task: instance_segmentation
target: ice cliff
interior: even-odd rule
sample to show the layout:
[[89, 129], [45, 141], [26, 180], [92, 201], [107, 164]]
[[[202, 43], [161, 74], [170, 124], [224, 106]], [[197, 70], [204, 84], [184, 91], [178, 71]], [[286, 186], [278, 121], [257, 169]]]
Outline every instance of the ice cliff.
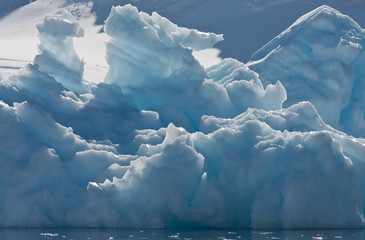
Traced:
[[[205, 70], [192, 55], [192, 50], [206, 48], [221, 40], [223, 36], [179, 27], [156, 13], [149, 15], [130, 5], [113, 8], [105, 26], [106, 33], [110, 35], [107, 45], [107, 60], [110, 68], [104, 83], [94, 84], [83, 78], [83, 63], [72, 48], [72, 38], [82, 36], [82, 29], [68, 13], [47, 18], [38, 27], [40, 34], [40, 52], [32, 63], [15, 75], [0, 80], [0, 227], [112, 227], [157, 228], [180, 227], [269, 228], [355, 228], [364, 226], [365, 166], [365, 140], [349, 135], [358, 129], [356, 136], [362, 136], [362, 111], [361, 104], [363, 30], [349, 18], [328, 7], [321, 7], [303, 17], [289, 29], [258, 52], [248, 66], [234, 59], [227, 59]], [[355, 121], [355, 112], [359, 123], [347, 128], [346, 121]], [[309, 71], [298, 69], [309, 65]], [[316, 75], [317, 84], [310, 85]]]

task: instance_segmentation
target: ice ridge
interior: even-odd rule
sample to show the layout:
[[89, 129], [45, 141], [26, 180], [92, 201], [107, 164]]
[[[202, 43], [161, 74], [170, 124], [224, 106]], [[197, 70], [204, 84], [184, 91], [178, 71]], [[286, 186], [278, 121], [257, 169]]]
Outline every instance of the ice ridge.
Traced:
[[259, 74], [264, 86], [279, 79], [287, 91], [287, 100], [283, 106], [289, 106], [299, 101], [308, 101], [312, 102], [325, 121], [336, 128], [358, 137], [364, 137], [365, 128], [363, 96], [359, 93], [364, 90], [363, 81], [365, 75], [362, 67], [365, 61], [364, 47], [365, 39], [365, 31], [352, 19], [327, 6], [322, 6], [303, 16], [290, 27], [253, 55], [249, 67]]

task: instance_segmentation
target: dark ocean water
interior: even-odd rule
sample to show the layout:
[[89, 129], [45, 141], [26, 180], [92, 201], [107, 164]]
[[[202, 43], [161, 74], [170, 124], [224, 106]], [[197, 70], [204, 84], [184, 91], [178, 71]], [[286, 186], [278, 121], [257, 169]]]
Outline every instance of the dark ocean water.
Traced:
[[47, 239], [56, 240], [106, 240], [129, 239], [181, 239], [185, 240], [192, 239], [216, 239], [223, 240], [227, 239], [252, 240], [263, 240], [270, 239], [277, 240], [281, 239], [286, 240], [302, 240], [306, 239], [317, 240], [331, 239], [342, 240], [346, 240], [365, 239], [365, 230], [301, 230], [279, 231], [268, 230], [264, 231], [250, 230], [202, 230], [149, 230], [109, 229], [82, 229], [76, 228], [54, 229], [14, 229], [0, 228], [0, 240], [43, 240]]

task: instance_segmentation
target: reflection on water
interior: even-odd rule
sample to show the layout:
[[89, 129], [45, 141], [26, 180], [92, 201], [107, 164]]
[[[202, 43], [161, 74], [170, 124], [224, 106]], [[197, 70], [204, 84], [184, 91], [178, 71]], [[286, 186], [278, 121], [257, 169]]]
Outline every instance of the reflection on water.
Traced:
[[8, 229], [4, 228], [0, 230], [0, 239], [3, 240], [85, 240], [99, 240], [138, 239], [169, 239], [173, 240], [178, 239], [186, 240], [191, 239], [213, 239], [224, 240], [228, 239], [249, 240], [287, 240], [306, 240], [304, 239], [317, 240], [331, 239], [340, 240], [365, 240], [365, 230], [299, 230], [281, 231], [235, 230], [150, 230], [104, 229], [80, 229], [76, 228], [54, 229]]

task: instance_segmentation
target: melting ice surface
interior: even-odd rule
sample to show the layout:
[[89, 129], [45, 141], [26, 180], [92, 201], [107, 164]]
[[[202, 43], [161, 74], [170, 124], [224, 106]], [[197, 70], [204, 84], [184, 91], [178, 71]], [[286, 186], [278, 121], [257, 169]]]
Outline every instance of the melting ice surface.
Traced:
[[34, 61], [16, 75], [0, 80], [0, 227], [108, 227], [131, 228], [166, 228], [203, 227], [277, 229], [304, 228], [356, 228], [364, 226], [365, 166], [364, 114], [365, 104], [362, 94], [364, 87], [364, 30], [350, 18], [327, 6], [323, 6], [309, 13], [256, 53], [248, 65], [233, 59], [227, 59], [205, 70], [192, 55], [192, 51], [211, 47], [216, 43], [223, 40], [223, 36], [179, 27], [157, 13], [149, 15], [130, 5], [113, 8], [105, 24], [105, 31], [110, 37], [106, 45], [106, 59], [110, 67], [104, 83], [94, 84], [83, 78], [83, 62], [74, 50], [72, 37], [83, 37], [83, 30], [70, 13], [45, 18], [38, 27], [40, 41], [39, 52]]

